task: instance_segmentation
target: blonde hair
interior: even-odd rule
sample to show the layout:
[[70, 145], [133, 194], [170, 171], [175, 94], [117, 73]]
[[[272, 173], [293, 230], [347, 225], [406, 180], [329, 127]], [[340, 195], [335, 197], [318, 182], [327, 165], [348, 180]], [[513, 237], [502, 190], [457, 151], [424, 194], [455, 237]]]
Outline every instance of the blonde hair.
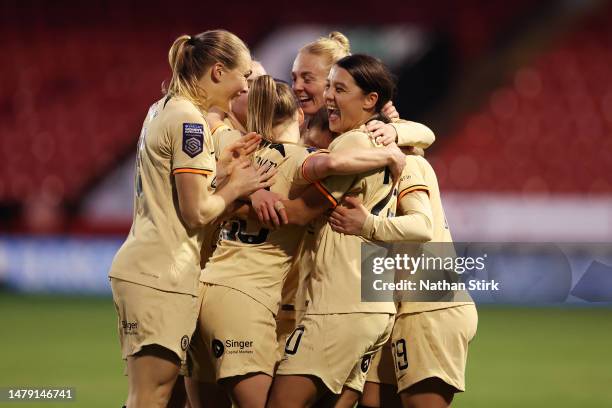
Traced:
[[250, 132], [256, 132], [269, 140], [272, 136], [272, 129], [277, 125], [292, 117], [298, 109], [298, 102], [290, 86], [286, 83], [275, 79], [268, 75], [263, 75], [256, 78], [253, 82], [249, 90], [248, 100], [247, 129]]
[[250, 55], [249, 50], [242, 40], [232, 33], [225, 30], [210, 30], [193, 36], [183, 35], [176, 39], [169, 50], [168, 58], [172, 73], [171, 81], [167, 87], [163, 86], [162, 90], [165, 94], [181, 96], [189, 100], [201, 110], [205, 110], [206, 92], [199, 84], [199, 80], [208, 68], [218, 62], [222, 64], [229, 69], [234, 69], [238, 64], [242, 55]]
[[329, 69], [331, 69], [332, 65], [342, 58], [350, 54], [350, 44], [348, 38], [343, 34], [337, 31], [333, 31], [326, 37], [322, 37], [302, 47], [299, 52], [306, 52], [315, 55], [320, 56], [324, 58]]

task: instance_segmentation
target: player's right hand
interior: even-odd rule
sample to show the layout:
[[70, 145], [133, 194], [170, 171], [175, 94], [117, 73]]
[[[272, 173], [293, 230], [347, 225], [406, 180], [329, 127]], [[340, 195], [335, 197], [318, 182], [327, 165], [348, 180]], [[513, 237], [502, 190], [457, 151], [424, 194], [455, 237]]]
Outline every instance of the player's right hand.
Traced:
[[225, 162], [231, 161], [233, 159], [237, 159], [241, 157], [245, 157], [250, 155], [256, 151], [263, 137], [254, 132], [250, 132], [243, 136], [238, 140], [226, 147], [221, 154], [219, 160]]
[[256, 151], [262, 139], [262, 137], [254, 132], [250, 132], [225, 148], [219, 156], [219, 159], [217, 163], [217, 167], [218, 179], [224, 179], [226, 175], [231, 174], [235, 165], [240, 162], [237, 160], [241, 158], [246, 158]]
[[365, 206], [355, 197], [348, 196], [343, 199], [342, 204], [336, 207], [330, 216], [328, 222], [332, 229], [337, 232], [349, 235], [360, 235], [369, 212]]
[[366, 126], [366, 130], [370, 133], [370, 137], [378, 143], [386, 146], [392, 143], [395, 143], [397, 138], [397, 133], [395, 129], [391, 124], [387, 124], [381, 121], [375, 120], [371, 120]]
[[382, 113], [390, 119], [393, 120], [398, 119], [401, 117], [400, 116], [392, 101], [388, 101], [383, 107], [382, 109]]
[[274, 177], [277, 173], [277, 169], [270, 166], [260, 166], [259, 168], [255, 168], [247, 157], [242, 157], [237, 159], [230, 176], [229, 183], [233, 184], [237, 190], [240, 197], [248, 196], [258, 190], [268, 188], [274, 184]]

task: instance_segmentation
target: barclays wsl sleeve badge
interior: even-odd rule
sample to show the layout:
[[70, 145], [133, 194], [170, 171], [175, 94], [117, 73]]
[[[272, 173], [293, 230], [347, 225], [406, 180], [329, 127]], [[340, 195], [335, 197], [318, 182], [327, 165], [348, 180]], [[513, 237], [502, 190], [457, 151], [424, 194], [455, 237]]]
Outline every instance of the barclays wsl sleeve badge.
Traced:
[[204, 131], [203, 124], [195, 123], [183, 123], [183, 135], [182, 148], [185, 153], [192, 158], [203, 152], [204, 135]]

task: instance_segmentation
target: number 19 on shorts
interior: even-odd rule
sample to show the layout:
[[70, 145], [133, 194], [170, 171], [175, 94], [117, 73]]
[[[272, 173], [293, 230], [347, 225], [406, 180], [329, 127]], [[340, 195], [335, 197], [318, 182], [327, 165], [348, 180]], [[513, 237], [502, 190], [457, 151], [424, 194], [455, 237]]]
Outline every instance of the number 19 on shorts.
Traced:
[[392, 343], [392, 349], [395, 362], [398, 370], [404, 370], [408, 368], [408, 362], [406, 342], [404, 339], [400, 339]]

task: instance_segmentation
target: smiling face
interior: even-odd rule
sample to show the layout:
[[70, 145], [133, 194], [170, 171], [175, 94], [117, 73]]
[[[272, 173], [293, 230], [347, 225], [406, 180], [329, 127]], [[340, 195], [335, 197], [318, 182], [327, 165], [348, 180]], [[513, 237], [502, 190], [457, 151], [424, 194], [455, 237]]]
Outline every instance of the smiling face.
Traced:
[[353, 129], [356, 129], [363, 124], [374, 114], [374, 109], [379, 96], [374, 92], [365, 95], [363, 90], [356, 84], [352, 76], [344, 69], [334, 65], [330, 71], [326, 87], [324, 92], [325, 102], [328, 112], [329, 128], [332, 132], [339, 133], [343, 133]]
[[307, 52], [300, 52], [295, 59], [292, 70], [293, 90], [299, 100], [300, 106], [306, 115], [313, 115], [324, 106], [324, 101], [323, 94], [325, 87], [326, 79], [329, 72], [324, 58]]
[[252, 74], [251, 66], [252, 62], [249, 54], [245, 53], [240, 57], [236, 68], [230, 69], [217, 62], [213, 68], [213, 76], [217, 79], [217, 84], [215, 92], [209, 96], [211, 101], [210, 105], [218, 107], [227, 112], [230, 110], [230, 101], [241, 93], [248, 91], [248, 85], [247, 78]]
[[[231, 110], [240, 123], [245, 127], [247, 122], [248, 98], [248, 90], [245, 92], [240, 92], [238, 96], [234, 98], [231, 102]], [[264, 68], [258, 61], [252, 61], [252, 73], [247, 79], [249, 87], [253, 80], [258, 77], [267, 74]]]

